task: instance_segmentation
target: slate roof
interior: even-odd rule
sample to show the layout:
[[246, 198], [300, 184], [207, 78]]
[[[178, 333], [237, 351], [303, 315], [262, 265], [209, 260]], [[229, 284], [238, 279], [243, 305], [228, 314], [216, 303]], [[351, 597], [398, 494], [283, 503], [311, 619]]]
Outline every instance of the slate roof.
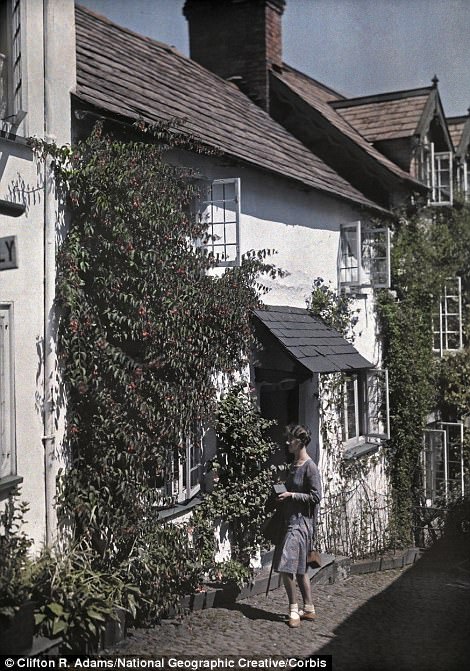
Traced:
[[282, 73], [273, 73], [275, 80], [281, 82], [306, 102], [346, 137], [354, 142], [362, 151], [400, 179], [417, 184], [415, 180], [406, 172], [372, 146], [371, 140], [363, 135], [360, 128], [350, 122], [342, 110], [336, 110], [336, 105], [347, 105], [350, 101], [340, 94], [302, 73], [284, 63]]
[[332, 106], [343, 119], [354, 127], [370, 142], [409, 137], [417, 132], [419, 123], [423, 116], [431, 94], [435, 90], [432, 86], [419, 89], [396, 92], [332, 102]]
[[255, 316], [276, 338], [287, 352], [308, 370], [314, 373], [328, 373], [368, 368], [374, 365], [368, 361], [337, 331], [329, 327], [320, 319], [310, 315], [306, 309], [283, 306], [266, 306], [266, 309], [253, 311]]
[[179, 118], [187, 119], [184, 128], [200, 141], [242, 161], [295, 180], [310, 187], [375, 210], [384, 211], [345, 180], [238, 90], [235, 85], [220, 78], [195, 62], [166, 45], [128, 30], [85, 8], [76, 5], [77, 86], [75, 94], [81, 100], [109, 113], [132, 119], [141, 118], [149, 122]]

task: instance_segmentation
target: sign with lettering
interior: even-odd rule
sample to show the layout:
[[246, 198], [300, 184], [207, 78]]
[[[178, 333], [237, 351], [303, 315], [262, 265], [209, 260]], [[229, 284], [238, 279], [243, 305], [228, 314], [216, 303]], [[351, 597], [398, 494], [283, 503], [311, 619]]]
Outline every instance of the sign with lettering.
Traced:
[[17, 268], [16, 236], [10, 236], [6, 237], [0, 238], [0, 271], [8, 269]]

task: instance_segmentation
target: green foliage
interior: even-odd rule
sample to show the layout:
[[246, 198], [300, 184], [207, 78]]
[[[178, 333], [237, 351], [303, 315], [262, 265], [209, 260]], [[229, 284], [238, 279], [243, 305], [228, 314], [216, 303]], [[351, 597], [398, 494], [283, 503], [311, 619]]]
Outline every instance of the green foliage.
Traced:
[[227, 584], [233, 583], [240, 588], [247, 584], [251, 577], [251, 570], [243, 564], [235, 560], [227, 560], [216, 565], [209, 573], [209, 578], [215, 582]]
[[313, 282], [312, 292], [308, 300], [307, 307], [311, 314], [320, 318], [329, 326], [335, 329], [347, 338], [353, 341], [353, 329], [357, 323], [358, 319], [352, 308], [352, 300], [349, 295], [342, 293], [337, 293], [330, 285], [326, 285], [321, 277], [316, 277]]
[[122, 572], [101, 570], [95, 567], [96, 561], [96, 554], [89, 545], [83, 541], [62, 553], [46, 549], [35, 564], [33, 597], [38, 605], [35, 615], [37, 629], [40, 634], [50, 638], [61, 636], [65, 650], [76, 652], [93, 651], [96, 647], [108, 621], [117, 617], [117, 609], [123, 609], [135, 616], [140, 593], [136, 586], [125, 581]]
[[18, 488], [10, 493], [3, 512], [0, 515], [0, 618], [12, 618], [24, 602], [28, 600], [31, 590], [29, 550], [33, 541], [28, 537], [23, 528], [25, 515], [28, 510], [28, 504], [18, 501], [20, 494]]
[[198, 573], [186, 530], [163, 527], [157, 510], [172, 501], [164, 498], [157, 482], [175, 453], [182, 450], [202, 423], [209, 421], [215, 409], [219, 379], [229, 379], [246, 363], [252, 342], [250, 311], [259, 306], [263, 274], [278, 275], [266, 251], [247, 253], [239, 267], [229, 268], [223, 274], [210, 272], [216, 261], [196, 240], [207, 240], [206, 223], [190, 215], [194, 201], [198, 197], [197, 174], [175, 165], [167, 158], [173, 149], [203, 152], [202, 148], [170, 124], [149, 128], [140, 123], [125, 139], [117, 139], [97, 125], [89, 137], [70, 148], [35, 142], [36, 153], [52, 163], [58, 190], [70, 210], [70, 224], [58, 256], [59, 360], [65, 388], [70, 463], [60, 479], [57, 501], [60, 520], [66, 527], [72, 524], [76, 538], [88, 541], [95, 552], [93, 568], [106, 572], [119, 569], [128, 561], [127, 579], [141, 590], [141, 617], [155, 618], [198, 583]]
[[432, 315], [446, 279], [458, 275], [462, 277], [463, 294], [468, 296], [470, 263], [470, 218], [468, 208], [446, 209], [414, 211], [410, 216], [399, 218], [395, 225], [392, 254], [392, 285], [396, 296], [392, 297], [388, 292], [380, 292], [377, 306], [383, 343], [384, 364], [389, 370], [391, 436], [389, 443], [389, 463], [393, 492], [392, 535], [399, 545], [419, 540], [413, 534], [413, 530], [423, 526], [421, 457], [422, 435], [429, 413], [437, 408], [442, 419], [460, 419], [468, 407], [467, 375], [468, 351], [444, 357], [440, 362], [432, 353]]
[[259, 545], [264, 543], [260, 530], [265, 517], [265, 504], [269, 494], [272, 481], [271, 472], [266, 465], [267, 458], [277, 448], [266, 436], [266, 431], [273, 422], [261, 418], [252, 398], [242, 385], [238, 383], [219, 403], [215, 420], [215, 429], [218, 441], [217, 460], [212, 464], [217, 476], [213, 492], [206, 496], [193, 518], [196, 535], [207, 570], [212, 567], [216, 548], [214, 541], [214, 525], [222, 519], [230, 525], [232, 560], [247, 568]]

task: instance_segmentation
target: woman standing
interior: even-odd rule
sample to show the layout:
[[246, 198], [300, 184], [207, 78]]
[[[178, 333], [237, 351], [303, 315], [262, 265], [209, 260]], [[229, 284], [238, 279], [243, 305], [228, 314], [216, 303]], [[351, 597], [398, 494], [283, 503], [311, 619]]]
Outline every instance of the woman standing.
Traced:
[[[307, 572], [307, 557], [315, 532], [315, 508], [319, 504], [322, 494], [320, 474], [317, 466], [308, 454], [306, 448], [312, 438], [309, 429], [301, 425], [290, 425], [287, 429], [287, 444], [289, 453], [295, 456], [285, 483], [287, 491], [280, 493], [277, 500], [281, 502], [280, 509], [285, 530], [285, 534], [275, 549], [273, 561], [273, 569], [281, 574], [289, 602], [289, 627], [299, 627], [301, 619], [312, 621], [315, 617], [315, 609], [312, 602], [310, 582]], [[296, 580], [304, 602], [303, 610], [299, 610], [296, 595]]]

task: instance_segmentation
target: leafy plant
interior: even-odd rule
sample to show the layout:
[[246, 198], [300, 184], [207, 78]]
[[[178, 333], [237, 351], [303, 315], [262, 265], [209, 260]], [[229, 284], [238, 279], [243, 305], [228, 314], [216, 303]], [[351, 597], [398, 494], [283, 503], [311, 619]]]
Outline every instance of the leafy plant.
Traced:
[[[94, 551], [93, 568], [106, 573], [118, 570], [132, 556], [130, 578], [150, 595], [143, 605], [144, 617], [156, 616], [197, 579], [191, 552], [181, 552], [184, 540], [162, 526], [157, 509], [172, 502], [156, 484], [176, 452], [181, 452], [201, 424], [212, 417], [221, 379], [228, 380], [246, 363], [252, 342], [250, 311], [260, 305], [263, 274], [277, 275], [265, 251], [247, 253], [239, 267], [229, 268], [222, 274], [209, 272], [217, 262], [197, 240], [207, 240], [206, 223], [190, 215], [193, 203], [199, 194], [196, 172], [176, 166], [167, 156], [175, 149], [202, 153], [206, 151], [173, 123], [150, 127], [140, 124], [118, 139], [98, 124], [88, 137], [69, 148], [33, 141], [37, 155], [51, 161], [55, 171], [57, 188], [70, 213], [70, 224], [58, 256], [57, 306], [60, 314], [58, 351], [66, 401], [69, 466], [60, 479], [57, 501], [60, 520], [67, 526], [72, 522], [76, 539], [87, 539]], [[146, 575], [156, 570], [146, 586], [138, 575], [137, 566]]]
[[420, 531], [428, 522], [429, 512], [422, 506], [422, 433], [431, 411], [437, 411], [437, 417], [449, 421], [459, 421], [468, 410], [468, 387], [465, 383], [468, 360], [467, 344], [462, 352], [437, 359], [432, 351], [432, 313], [447, 278], [460, 276], [462, 281], [464, 331], [468, 332], [468, 300], [470, 285], [470, 213], [468, 208], [416, 209], [399, 218], [394, 225], [392, 259], [392, 283], [396, 298], [383, 291], [378, 295], [378, 312], [383, 343], [384, 363], [389, 371], [391, 437], [389, 443], [389, 471], [392, 483], [393, 506], [391, 531], [397, 545], [420, 541]]
[[20, 494], [18, 487], [9, 495], [3, 511], [0, 515], [0, 618], [11, 619], [23, 603], [29, 599], [31, 591], [30, 566], [31, 562], [28, 555], [32, 542], [23, 529], [25, 515], [30, 507], [24, 502], [18, 502]]
[[[272, 482], [271, 470], [266, 465], [268, 456], [277, 448], [265, 435], [272, 422], [262, 418], [255, 405], [253, 399], [243, 384], [236, 384], [219, 402], [215, 418], [215, 427], [218, 443], [217, 457], [213, 464], [216, 475], [216, 483], [213, 491], [205, 497], [194, 516], [193, 521], [198, 547], [207, 570], [213, 570], [215, 553], [214, 528], [217, 522], [222, 520], [229, 524], [230, 534], [232, 567], [243, 565], [247, 569], [259, 546], [265, 542], [260, 532], [265, 516], [265, 504], [269, 494]], [[238, 575], [246, 576], [245, 571]]]
[[234, 584], [238, 587], [243, 587], [250, 580], [252, 573], [249, 567], [235, 560], [227, 560], [218, 564], [209, 571], [209, 579], [219, 583], [230, 584], [230, 583]]
[[92, 566], [96, 555], [87, 543], [82, 542], [67, 549], [65, 553], [46, 549], [36, 563], [35, 570], [33, 596], [38, 605], [35, 615], [36, 624], [40, 634], [50, 638], [62, 636], [64, 649], [76, 652], [91, 651], [95, 649], [108, 621], [117, 617], [117, 609], [124, 609], [134, 618], [140, 593], [138, 588], [125, 580], [123, 574], [118, 571], [111, 572], [98, 569]]

